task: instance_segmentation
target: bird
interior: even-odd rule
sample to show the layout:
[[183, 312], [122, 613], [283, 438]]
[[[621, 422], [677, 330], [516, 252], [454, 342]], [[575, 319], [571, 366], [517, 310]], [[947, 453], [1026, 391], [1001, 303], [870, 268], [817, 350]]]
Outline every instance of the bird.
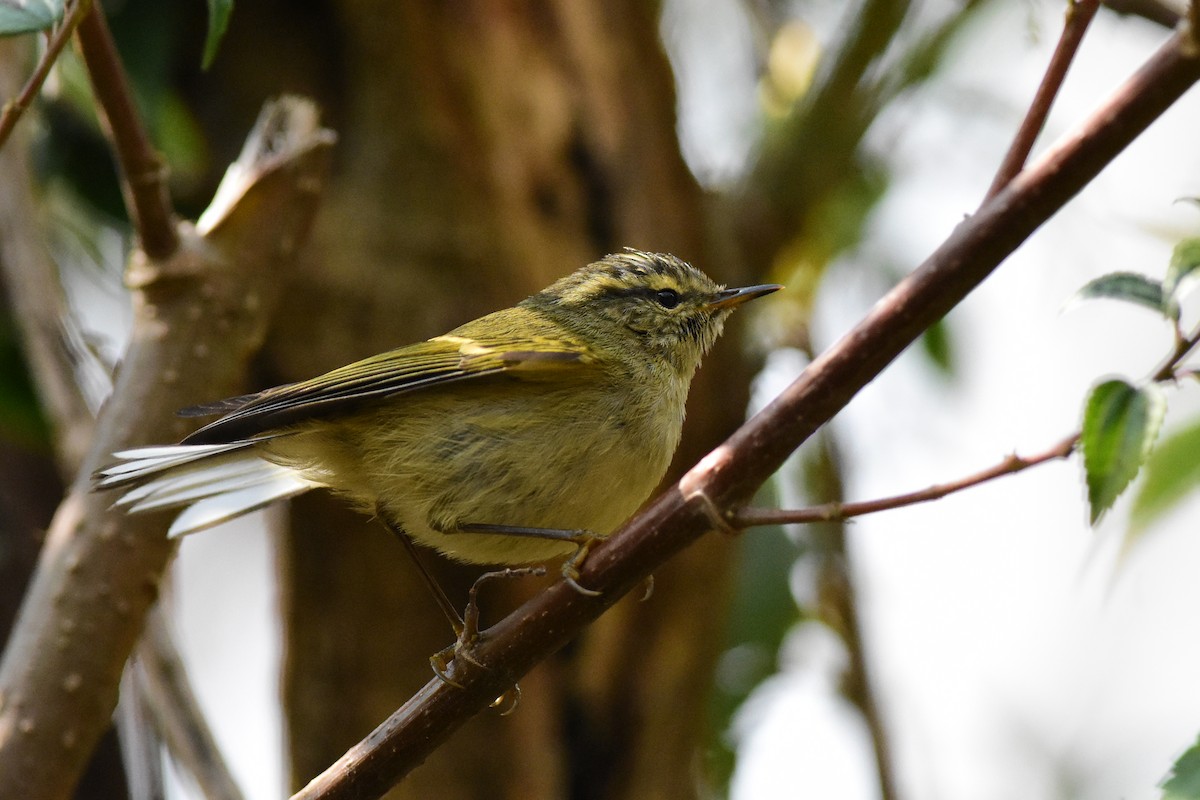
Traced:
[[567, 556], [563, 573], [573, 582], [588, 548], [631, 516], [661, 481], [681, 437], [687, 393], [696, 370], [735, 306], [783, 288], [772, 284], [727, 289], [675, 255], [626, 249], [580, 268], [512, 307], [472, 320], [440, 336], [369, 357], [310, 379], [180, 411], [183, 416], [220, 415], [176, 444], [123, 450], [93, 476], [95, 490], [124, 490], [113, 505], [130, 513], [179, 509], [167, 532], [174, 537], [196, 532], [314, 488], [327, 488], [402, 536], [460, 562], [522, 566]]

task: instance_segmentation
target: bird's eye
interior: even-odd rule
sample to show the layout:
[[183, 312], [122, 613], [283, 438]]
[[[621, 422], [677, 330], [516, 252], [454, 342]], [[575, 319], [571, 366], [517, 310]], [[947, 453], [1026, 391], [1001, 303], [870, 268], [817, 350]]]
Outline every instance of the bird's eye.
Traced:
[[671, 289], [662, 289], [655, 292], [655, 297], [658, 303], [665, 308], [672, 309], [679, 305], [680, 297], [678, 293]]

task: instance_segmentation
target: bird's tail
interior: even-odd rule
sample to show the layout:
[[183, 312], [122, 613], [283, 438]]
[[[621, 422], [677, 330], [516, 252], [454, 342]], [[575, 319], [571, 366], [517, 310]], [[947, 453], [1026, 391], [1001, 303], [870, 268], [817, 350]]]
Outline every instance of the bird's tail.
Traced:
[[294, 496], [318, 485], [291, 469], [265, 460], [259, 456], [249, 440], [224, 444], [157, 446], [137, 448], [114, 453], [117, 462], [99, 470], [94, 477], [96, 490], [130, 487], [113, 505], [133, 513], [172, 508], [184, 508], [168, 529], [169, 536], [175, 537], [202, 530], [282, 499]]

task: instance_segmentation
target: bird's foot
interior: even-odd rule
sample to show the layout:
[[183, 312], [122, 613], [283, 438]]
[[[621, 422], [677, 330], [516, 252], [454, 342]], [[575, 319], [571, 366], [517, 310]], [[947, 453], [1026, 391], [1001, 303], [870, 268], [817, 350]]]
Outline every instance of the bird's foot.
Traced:
[[[469, 592], [467, 605], [462, 616], [462, 622], [454, 626], [457, 637], [454, 643], [430, 657], [430, 664], [436, 676], [445, 684], [460, 689], [465, 688], [456, 678], [456, 674], [463, 664], [480, 669], [487, 669], [475, 656], [475, 648], [484, 633], [479, 626], [480, 612], [477, 599], [480, 588], [491, 580], [519, 577], [528, 575], [541, 576], [546, 572], [542, 566], [518, 568], [509, 568], [483, 573], [474, 583]], [[506, 702], [506, 708], [500, 713], [507, 714], [513, 711], [520, 696], [519, 687], [515, 687], [497, 699], [493, 707]]]
[[580, 569], [591, 549], [594, 545], [607, 539], [609, 534], [601, 534], [590, 531], [582, 530], [576, 532], [576, 536], [572, 539], [578, 546], [574, 553], [563, 562], [562, 573], [565, 582], [582, 595], [592, 597], [600, 596], [601, 592], [585, 587], [579, 583]]

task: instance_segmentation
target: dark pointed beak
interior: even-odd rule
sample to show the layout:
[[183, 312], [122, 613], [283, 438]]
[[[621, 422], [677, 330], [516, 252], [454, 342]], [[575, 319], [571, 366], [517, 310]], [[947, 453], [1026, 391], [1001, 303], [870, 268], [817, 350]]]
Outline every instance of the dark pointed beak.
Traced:
[[785, 287], [775, 284], [766, 284], [740, 288], [732, 288], [721, 290], [706, 307], [711, 311], [734, 308], [750, 300], [778, 291]]

